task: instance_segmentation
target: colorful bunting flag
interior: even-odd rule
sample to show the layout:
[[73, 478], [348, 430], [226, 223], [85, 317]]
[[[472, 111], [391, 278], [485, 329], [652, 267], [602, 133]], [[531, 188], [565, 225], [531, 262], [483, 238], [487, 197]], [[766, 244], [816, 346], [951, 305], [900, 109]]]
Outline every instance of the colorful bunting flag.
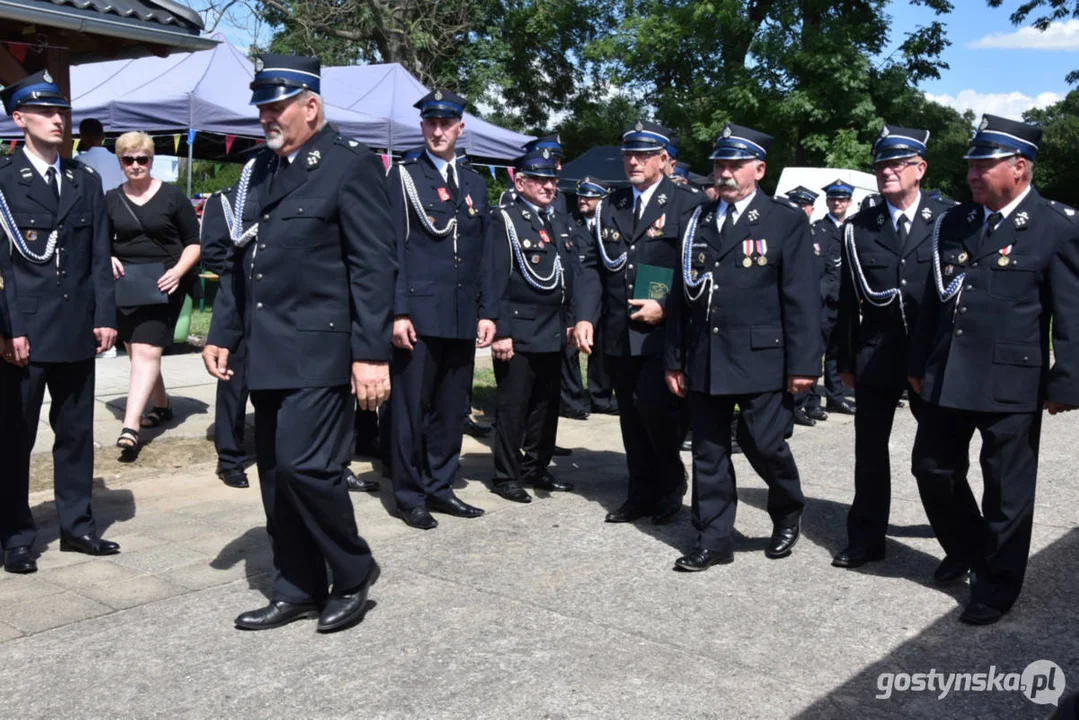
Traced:
[[230, 153], [232, 145], [236, 138], [236, 135], [225, 134], [225, 146], [226, 154]]
[[173, 135], [174, 145], [174, 154], [178, 155], [178, 150], [180, 142], [181, 136], [180, 134]]
[[388, 171], [391, 163], [389, 155], [385, 154], [381, 154], [380, 156], [384, 165], [384, 169]]

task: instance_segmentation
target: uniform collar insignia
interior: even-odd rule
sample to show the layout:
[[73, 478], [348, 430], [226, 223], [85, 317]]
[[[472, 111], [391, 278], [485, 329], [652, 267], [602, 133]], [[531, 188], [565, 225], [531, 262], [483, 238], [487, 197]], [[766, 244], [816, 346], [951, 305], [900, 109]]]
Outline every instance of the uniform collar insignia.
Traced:
[[531, 219], [531, 215], [530, 211], [526, 210], [521, 210], [521, 214], [524, 219], [529, 220]]
[[978, 215], [978, 211], [977, 208], [972, 208], [968, 213], [966, 218], [968, 222], [974, 222]]
[[931, 208], [927, 207], [922, 209], [921, 215], [923, 219], [927, 222], [931, 220], [933, 213]]
[[657, 201], [660, 206], [662, 206], [666, 204], [667, 200], [667, 196], [665, 194], [661, 194], [657, 196]]
[[750, 223], [755, 222], [759, 219], [759, 214], [758, 210], [754, 209], [750, 209], [747, 213], [747, 217]]
[[315, 168], [321, 161], [321, 154], [319, 150], [315, 149], [306, 154], [306, 164], [308, 168]]
[[712, 222], [714, 218], [714, 214], [710, 212], [709, 214], [705, 216], [703, 221], [706, 225]]
[[628, 206], [628, 202], [627, 198], [623, 196], [619, 201], [617, 205], [617, 209], [624, 209]]
[[885, 218], [883, 213], [879, 213], [877, 217], [877, 222], [878, 228], [883, 227]]
[[33, 178], [32, 169], [23, 167], [25, 168], [21, 168], [20, 173], [23, 180], [29, 180]]
[[1025, 228], [1028, 223], [1029, 217], [1026, 211], [1021, 212], [1017, 213], [1014, 220], [1014, 224], [1017, 229], [1021, 229]]

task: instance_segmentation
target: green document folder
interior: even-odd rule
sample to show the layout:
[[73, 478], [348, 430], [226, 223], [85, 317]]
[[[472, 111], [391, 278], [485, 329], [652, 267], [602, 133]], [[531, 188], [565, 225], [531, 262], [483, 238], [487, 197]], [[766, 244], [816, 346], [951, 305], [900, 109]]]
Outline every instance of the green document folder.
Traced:
[[662, 300], [670, 291], [673, 280], [674, 269], [646, 264], [638, 264], [633, 299], [645, 299]]

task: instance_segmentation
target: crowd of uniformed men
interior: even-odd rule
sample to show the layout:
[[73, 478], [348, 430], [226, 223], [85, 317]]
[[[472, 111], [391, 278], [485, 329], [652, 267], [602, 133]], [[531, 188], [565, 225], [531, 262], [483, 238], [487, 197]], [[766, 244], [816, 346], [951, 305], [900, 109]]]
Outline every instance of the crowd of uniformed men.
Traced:
[[[626, 500], [606, 522], [669, 522], [681, 509], [688, 476], [679, 451], [691, 431], [694, 546], [674, 567], [693, 572], [732, 562], [737, 496], [732, 454], [738, 447], [768, 486], [769, 559], [789, 556], [798, 539], [805, 498], [788, 439], [795, 423], [810, 424], [832, 412], [855, 414], [854, 499], [848, 515], [848, 542], [832, 563], [850, 569], [885, 558], [890, 495], [889, 434], [903, 396], [919, 425], [911, 464], [928, 518], [946, 554], [933, 578], [943, 585], [970, 577], [971, 599], [960, 619], [973, 625], [996, 622], [1018, 598], [1029, 553], [1041, 417], [1079, 406], [1079, 231], [1074, 210], [1041, 197], [1031, 184], [1040, 135], [1038, 127], [986, 115], [965, 153], [973, 201], [958, 205], [922, 188], [929, 132], [885, 124], [872, 150], [880, 198], [849, 215], [854, 187], [839, 179], [824, 188], [829, 214], [811, 226], [807, 218], [818, 193], [803, 186], [778, 199], [761, 191], [771, 136], [730, 123], [714, 141], [712, 182], [706, 192], [686, 183], [672, 132], [644, 119], [624, 129], [621, 151], [627, 183], [614, 189], [588, 177], [577, 184], [575, 214], [557, 188], [563, 154], [556, 135], [537, 139], [523, 149], [510, 190], [491, 208], [485, 183], [458, 151], [466, 100], [438, 89], [416, 102], [426, 145], [389, 169], [362, 143], [338, 135], [325, 121], [318, 58], [262, 55], [251, 88], [266, 141], [233, 188], [208, 200], [202, 234], [205, 262], [221, 279], [204, 358], [233, 416], [249, 390], [255, 410], [256, 459], [275, 567], [272, 601], [235, 619], [238, 628], [262, 629], [317, 616], [319, 631], [333, 631], [359, 621], [379, 569], [356, 527], [348, 490], [366, 487], [349, 472], [354, 420], [380, 409], [381, 449], [400, 517], [414, 529], [436, 528], [435, 512], [473, 519], [484, 513], [453, 494], [477, 348], [491, 347], [497, 384], [493, 492], [520, 504], [532, 501], [528, 488], [570, 492], [573, 485], [549, 472], [560, 408], [581, 417], [579, 353], [589, 354], [590, 407], [618, 413], [627, 467]], [[0, 160], [0, 219], [12, 251], [1, 253], [2, 415], [17, 420], [0, 434], [6, 473], [0, 485], [0, 531], [6, 571], [34, 571], [34, 524], [27, 501], [29, 456], [45, 387], [52, 393], [56, 498], [62, 549], [103, 555], [120, 549], [97, 535], [90, 510], [94, 353], [111, 346], [116, 322], [99, 180], [83, 165], [59, 157], [68, 103], [46, 72], [3, 89], [4, 109], [26, 133], [22, 150]], [[981, 433], [984, 492], [980, 509], [967, 480], [973, 431]], [[247, 484], [240, 468], [223, 466], [225, 482]], [[227, 416], [218, 446], [238, 431]]]

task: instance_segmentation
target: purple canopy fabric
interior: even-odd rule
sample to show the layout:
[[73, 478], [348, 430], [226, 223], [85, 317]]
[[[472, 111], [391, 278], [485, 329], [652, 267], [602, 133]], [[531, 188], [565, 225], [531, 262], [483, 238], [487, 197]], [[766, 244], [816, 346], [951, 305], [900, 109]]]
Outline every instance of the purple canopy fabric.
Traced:
[[[213, 49], [202, 52], [80, 65], [71, 68], [72, 124], [76, 128], [83, 119], [93, 117], [101, 121], [107, 133], [141, 130], [151, 133], [180, 133], [192, 128], [198, 132], [262, 137], [256, 109], [248, 104], [254, 65], [219, 33], [212, 37], [220, 42]], [[322, 86], [327, 118], [343, 135], [354, 138], [374, 148], [402, 151], [423, 143], [417, 111], [410, 105], [428, 91], [399, 65], [378, 65], [365, 67], [325, 68]], [[469, 154], [490, 158], [514, 158], [520, 153], [519, 147], [531, 138], [496, 127], [475, 118], [468, 118], [462, 141]], [[8, 116], [0, 116], [0, 138], [21, 138], [22, 133]]]
[[[322, 90], [325, 97], [340, 106], [350, 110], [358, 110], [398, 121], [391, 129], [393, 136], [382, 146], [402, 150], [422, 145], [424, 141], [420, 128], [419, 111], [412, 105], [430, 91], [398, 63], [359, 66], [326, 67], [322, 72]], [[471, 157], [511, 160], [519, 156], [523, 145], [534, 138], [493, 125], [470, 114], [464, 116], [465, 129], [457, 145]], [[402, 124], [406, 126], [403, 131], [399, 129]]]

